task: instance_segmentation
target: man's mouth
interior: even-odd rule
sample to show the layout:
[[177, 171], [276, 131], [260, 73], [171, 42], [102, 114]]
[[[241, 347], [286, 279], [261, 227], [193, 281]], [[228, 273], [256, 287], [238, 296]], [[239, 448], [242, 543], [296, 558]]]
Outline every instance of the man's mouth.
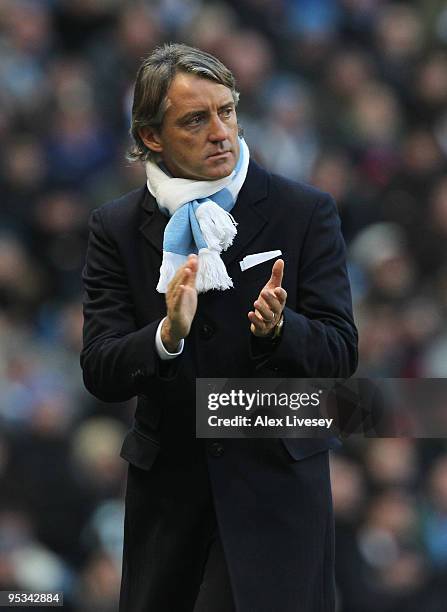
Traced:
[[208, 160], [210, 158], [217, 158], [228, 154], [232, 151], [230, 150], [227, 150], [223, 151], [218, 151], [215, 153], [208, 156]]

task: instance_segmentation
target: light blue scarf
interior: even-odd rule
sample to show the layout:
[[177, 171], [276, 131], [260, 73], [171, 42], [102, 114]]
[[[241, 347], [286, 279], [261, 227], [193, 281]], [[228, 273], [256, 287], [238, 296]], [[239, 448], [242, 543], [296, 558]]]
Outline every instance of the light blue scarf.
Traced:
[[238, 162], [230, 175], [216, 181], [203, 181], [171, 177], [157, 163], [150, 161], [146, 163], [147, 187], [156, 200], [161, 211], [171, 217], [165, 229], [163, 245], [163, 257], [157, 289], [160, 293], [166, 293], [168, 285], [179, 267], [184, 264], [189, 254], [198, 254], [199, 262], [196, 284], [197, 292], [205, 292], [214, 289], [223, 290], [234, 287], [220, 256], [232, 243], [237, 232], [235, 219], [230, 214], [247, 174], [249, 159], [249, 150], [244, 140], [239, 138], [240, 152]]

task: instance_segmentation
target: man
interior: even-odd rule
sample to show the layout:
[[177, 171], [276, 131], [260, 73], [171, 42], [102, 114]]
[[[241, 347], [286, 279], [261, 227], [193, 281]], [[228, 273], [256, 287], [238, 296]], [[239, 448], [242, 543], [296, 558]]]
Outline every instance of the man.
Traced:
[[[266, 172], [249, 157], [249, 148], [239, 134], [236, 111], [238, 97], [232, 73], [213, 56], [183, 45], [170, 44], [156, 50], [143, 63], [137, 75], [132, 116], [133, 158], [145, 162], [148, 183], [144, 186], [94, 211], [85, 271], [84, 344], [81, 359], [86, 387], [102, 401], [122, 401], [138, 396], [134, 427], [124, 441], [122, 455], [129, 463], [126, 503], [124, 554], [120, 612], [328, 612], [334, 610], [333, 563], [333, 523], [328, 462], [329, 440], [196, 440], [195, 436], [195, 377], [349, 377], [357, 364], [357, 335], [353, 321], [343, 242], [335, 206], [330, 196]], [[243, 271], [239, 263], [246, 255], [281, 251], [279, 255]]]

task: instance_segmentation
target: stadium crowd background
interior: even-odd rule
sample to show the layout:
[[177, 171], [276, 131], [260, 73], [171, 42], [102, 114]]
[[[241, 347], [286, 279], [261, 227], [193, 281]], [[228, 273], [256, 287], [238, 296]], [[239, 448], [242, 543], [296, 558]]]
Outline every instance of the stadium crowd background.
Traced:
[[[1, 0], [0, 11], [0, 589], [64, 590], [67, 612], [114, 612], [119, 586], [125, 464], [119, 457], [120, 443], [132, 417], [133, 403], [107, 405], [97, 401], [83, 389], [78, 359], [82, 328], [80, 276], [85, 254], [89, 211], [145, 181], [141, 167], [126, 162], [132, 84], [140, 58], [163, 41], [183, 41], [217, 54], [235, 73], [241, 93], [239, 117], [252, 152], [267, 168], [331, 192], [337, 199], [348, 249], [356, 316], [360, 332], [360, 375], [375, 377], [445, 377], [447, 373], [447, 11], [444, 1], [326, 0], [163, 0], [142, 2], [107, 0]], [[444, 612], [447, 607], [447, 444], [445, 440], [384, 439], [350, 441], [331, 460], [337, 539], [338, 612]]]

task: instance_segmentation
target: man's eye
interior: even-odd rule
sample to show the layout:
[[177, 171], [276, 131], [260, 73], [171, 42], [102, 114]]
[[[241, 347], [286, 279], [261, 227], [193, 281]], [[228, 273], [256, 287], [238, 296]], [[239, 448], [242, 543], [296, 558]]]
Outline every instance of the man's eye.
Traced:
[[232, 107], [227, 108], [222, 110], [222, 115], [226, 118], [232, 117], [231, 116], [233, 111]]
[[202, 120], [202, 116], [198, 115], [195, 116], [189, 119], [188, 124], [194, 126], [194, 125], [198, 125], [201, 121]]

